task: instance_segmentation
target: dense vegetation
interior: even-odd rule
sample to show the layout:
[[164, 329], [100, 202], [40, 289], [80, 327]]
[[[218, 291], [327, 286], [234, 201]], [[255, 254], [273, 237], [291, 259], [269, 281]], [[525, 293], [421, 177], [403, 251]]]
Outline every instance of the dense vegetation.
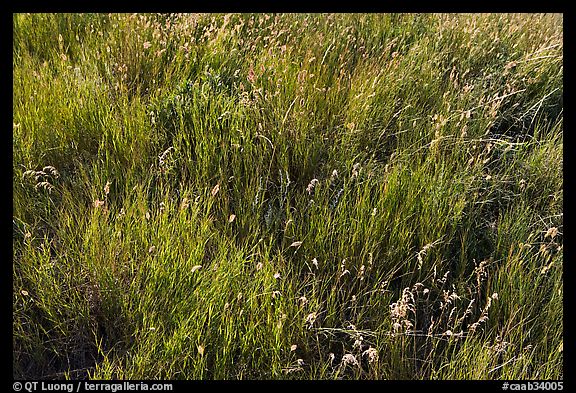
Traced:
[[14, 14], [13, 23], [13, 376], [19, 378], [240, 379], [563, 379], [563, 225], [563, 15], [265, 14], [206, 15], [190, 14]]

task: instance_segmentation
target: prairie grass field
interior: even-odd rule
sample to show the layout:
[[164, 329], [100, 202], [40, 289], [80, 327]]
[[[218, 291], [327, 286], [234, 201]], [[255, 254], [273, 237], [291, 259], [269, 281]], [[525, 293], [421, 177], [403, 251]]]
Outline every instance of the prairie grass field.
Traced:
[[13, 377], [20, 379], [413, 379], [534, 380], [563, 378], [563, 14], [27, 14], [13, 14], [13, 241]]

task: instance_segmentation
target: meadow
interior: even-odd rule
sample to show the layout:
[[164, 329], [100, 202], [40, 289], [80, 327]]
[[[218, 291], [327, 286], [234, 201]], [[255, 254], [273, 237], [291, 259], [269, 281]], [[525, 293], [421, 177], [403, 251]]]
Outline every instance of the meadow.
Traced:
[[553, 14], [13, 14], [13, 276], [13, 377], [31, 379], [563, 379], [563, 15]]

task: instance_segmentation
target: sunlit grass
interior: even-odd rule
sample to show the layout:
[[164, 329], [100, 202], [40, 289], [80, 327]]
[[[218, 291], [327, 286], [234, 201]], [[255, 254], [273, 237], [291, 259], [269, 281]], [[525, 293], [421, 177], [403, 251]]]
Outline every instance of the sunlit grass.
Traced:
[[261, 14], [96, 14], [14, 14], [13, 19], [13, 365], [16, 378], [243, 379], [563, 379], [563, 206], [563, 15]]

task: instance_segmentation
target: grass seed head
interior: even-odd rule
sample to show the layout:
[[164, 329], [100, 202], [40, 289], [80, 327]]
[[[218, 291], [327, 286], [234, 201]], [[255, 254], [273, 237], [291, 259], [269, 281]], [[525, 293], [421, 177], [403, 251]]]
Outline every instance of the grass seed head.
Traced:
[[354, 355], [352, 354], [345, 354], [343, 357], [341, 362], [343, 366], [349, 366], [347, 365], [353, 366], [357, 366], [359, 365], [358, 361]]
[[369, 363], [372, 364], [377, 362], [379, 358], [378, 351], [374, 348], [372, 347], [370, 347], [362, 353], [362, 356], [367, 357]]
[[315, 267], [317, 270], [318, 268], [318, 262], [317, 258], [313, 258], [312, 263]]

